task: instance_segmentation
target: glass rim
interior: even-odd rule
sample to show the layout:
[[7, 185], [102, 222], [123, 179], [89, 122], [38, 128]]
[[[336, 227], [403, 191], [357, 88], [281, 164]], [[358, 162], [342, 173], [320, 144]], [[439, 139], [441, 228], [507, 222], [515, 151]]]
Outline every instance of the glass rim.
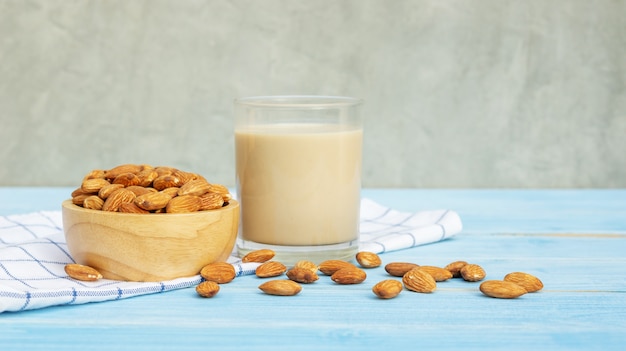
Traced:
[[267, 96], [255, 96], [239, 98], [235, 99], [235, 104], [258, 108], [275, 109], [311, 109], [338, 108], [355, 106], [363, 103], [363, 99], [359, 98], [342, 96], [308, 95], [269, 95]]

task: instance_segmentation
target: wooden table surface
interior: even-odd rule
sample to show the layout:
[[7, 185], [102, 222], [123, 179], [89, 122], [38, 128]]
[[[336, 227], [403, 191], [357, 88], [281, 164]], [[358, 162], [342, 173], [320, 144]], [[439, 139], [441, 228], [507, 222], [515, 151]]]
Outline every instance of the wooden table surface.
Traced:
[[[509, 272], [522, 271], [538, 276], [546, 287], [541, 291], [510, 300], [489, 298], [481, 294], [477, 284], [455, 279], [440, 283], [433, 294], [420, 294], [404, 290], [398, 297], [388, 300], [377, 299], [371, 292], [373, 283], [389, 277], [382, 267], [368, 270], [368, 279], [360, 285], [339, 286], [325, 276], [292, 298], [263, 295], [257, 287], [263, 280], [254, 276], [244, 276], [222, 286], [220, 293], [212, 299], [199, 298], [191, 288], [115, 301], [0, 314], [0, 350], [225, 350], [229, 349], [248, 350], [391, 350], [395, 349], [480, 350], [490, 349], [525, 350], [625, 350], [626, 344], [626, 190], [461, 190], [363, 189], [363, 196], [403, 211], [415, 211], [444, 208], [458, 211], [464, 223], [464, 230], [451, 240], [381, 255], [384, 264], [395, 261], [442, 266], [457, 259], [479, 264], [487, 271], [487, 279], [500, 279]], [[0, 188], [0, 215], [45, 210], [60, 210], [60, 205], [72, 188]]]

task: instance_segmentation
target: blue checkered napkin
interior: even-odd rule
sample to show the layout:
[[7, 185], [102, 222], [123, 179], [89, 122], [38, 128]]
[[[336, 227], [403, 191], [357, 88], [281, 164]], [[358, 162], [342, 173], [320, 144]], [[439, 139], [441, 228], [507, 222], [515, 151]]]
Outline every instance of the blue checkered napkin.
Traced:
[[403, 249], [440, 241], [459, 233], [462, 229], [462, 223], [458, 214], [450, 210], [442, 210], [422, 211], [413, 213], [407, 212], [402, 212], [381, 205], [369, 199], [363, 199], [361, 203], [360, 236], [360, 250], [381, 253]]
[[[195, 286], [201, 281], [201, 276], [195, 276], [160, 282], [128, 282], [103, 279], [95, 282], [84, 282], [70, 279], [64, 271], [64, 266], [73, 261], [68, 251], [62, 228], [61, 211], [52, 211], [6, 216], [0, 216], [0, 312], [29, 310], [58, 305], [80, 304], [113, 300]], [[430, 211], [414, 213], [403, 213], [380, 205], [365, 198], [361, 205], [361, 239], [360, 250], [381, 253], [439, 241], [449, 237], [461, 231], [461, 220], [454, 211]], [[232, 255], [228, 261], [234, 266], [238, 276], [253, 274], [258, 264], [252, 263], [241, 263], [239, 258]]]

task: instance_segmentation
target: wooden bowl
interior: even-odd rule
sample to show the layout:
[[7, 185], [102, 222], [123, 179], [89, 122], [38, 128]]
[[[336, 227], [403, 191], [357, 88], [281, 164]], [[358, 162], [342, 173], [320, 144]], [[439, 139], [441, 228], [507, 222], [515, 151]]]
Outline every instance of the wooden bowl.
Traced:
[[90, 266], [98, 270], [106, 279], [133, 281], [159, 281], [196, 275], [207, 264], [218, 261], [225, 261], [232, 251], [236, 240], [239, 222], [239, 203], [233, 199], [221, 209], [189, 213], [163, 214], [138, 214], [111, 212], [86, 209], [73, 204], [71, 200], [67, 200], [62, 203], [62, 213], [65, 236], [70, 254], [77, 263]]

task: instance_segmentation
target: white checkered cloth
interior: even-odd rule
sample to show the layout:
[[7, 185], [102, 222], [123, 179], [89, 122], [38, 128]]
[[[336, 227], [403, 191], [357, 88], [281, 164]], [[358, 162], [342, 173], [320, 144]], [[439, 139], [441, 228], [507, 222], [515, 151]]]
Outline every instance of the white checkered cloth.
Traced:
[[[0, 312], [29, 310], [58, 305], [66, 305], [113, 300], [195, 286], [202, 281], [200, 275], [159, 282], [130, 282], [102, 279], [95, 282], [86, 282], [74, 280], [68, 277], [64, 270], [64, 265], [74, 262], [66, 245], [62, 227], [61, 211], [44, 211], [18, 215], [0, 216]], [[380, 253], [418, 246], [443, 240], [460, 232], [462, 228], [461, 220], [455, 211], [445, 210], [424, 211], [413, 213], [400, 212], [381, 205], [369, 199], [363, 199], [361, 204], [360, 241], [359, 250]], [[228, 261], [234, 266], [238, 276], [253, 274], [258, 264], [252, 263], [241, 263], [240, 259], [233, 255]]]

